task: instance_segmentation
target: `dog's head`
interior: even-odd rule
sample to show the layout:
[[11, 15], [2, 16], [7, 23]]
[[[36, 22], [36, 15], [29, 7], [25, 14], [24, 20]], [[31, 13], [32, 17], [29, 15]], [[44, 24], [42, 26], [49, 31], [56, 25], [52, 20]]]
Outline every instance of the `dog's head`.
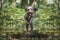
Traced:
[[32, 13], [38, 10], [38, 8], [37, 7], [27, 6], [26, 8], [25, 6], [25, 11], [28, 13]]

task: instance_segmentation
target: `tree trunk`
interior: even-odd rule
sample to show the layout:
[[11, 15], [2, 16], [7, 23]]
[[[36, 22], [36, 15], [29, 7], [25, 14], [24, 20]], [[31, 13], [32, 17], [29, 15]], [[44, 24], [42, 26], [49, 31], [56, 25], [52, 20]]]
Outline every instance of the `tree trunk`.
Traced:
[[21, 0], [21, 8], [26, 7], [24, 6], [28, 5], [28, 0]]
[[58, 12], [60, 15], [60, 0], [58, 0]]
[[2, 12], [2, 0], [0, 0], [0, 15]]
[[33, 4], [34, 0], [29, 0], [29, 6], [31, 6]]
[[60, 30], [60, 0], [58, 0], [58, 14], [57, 25], [57, 30]]

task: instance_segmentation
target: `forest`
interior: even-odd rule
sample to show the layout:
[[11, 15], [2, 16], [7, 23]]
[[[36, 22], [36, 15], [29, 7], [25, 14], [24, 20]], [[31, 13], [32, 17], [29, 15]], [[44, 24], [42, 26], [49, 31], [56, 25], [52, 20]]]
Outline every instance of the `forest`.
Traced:
[[[60, 40], [60, 0], [0, 0], [0, 40], [55, 40]], [[24, 15], [26, 14], [25, 10], [25, 6], [33, 6], [31, 5], [38, 7], [38, 11], [36, 11], [36, 13], [34, 15], [34, 21], [33, 19], [34, 25], [33, 23], [34, 26], [32, 31], [27, 32], [25, 28], [26, 24], [25, 22]], [[31, 39], [29, 39], [29, 38], [33, 38]], [[26, 38], [28, 39], [24, 39], [25, 38]], [[23, 39], [20, 39], [22, 38], [23, 38]]]

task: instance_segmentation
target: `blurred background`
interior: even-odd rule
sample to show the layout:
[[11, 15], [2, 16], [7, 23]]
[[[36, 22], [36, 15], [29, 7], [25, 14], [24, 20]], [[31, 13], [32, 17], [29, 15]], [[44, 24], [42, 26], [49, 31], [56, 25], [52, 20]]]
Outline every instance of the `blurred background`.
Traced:
[[25, 23], [24, 19], [25, 11], [24, 9], [26, 8], [24, 8], [27, 4], [27, 6], [30, 5], [34, 5], [38, 7], [38, 11], [35, 13], [34, 24], [34, 29], [39, 29], [37, 30], [44, 29], [52, 29], [50, 30], [56, 29], [60, 29], [60, 14], [58, 12], [58, 0], [2, 0], [1, 4], [2, 3], [1, 7], [2, 5], [2, 12], [1, 10], [2, 13], [0, 15], [0, 29], [15, 29], [13, 30], [18, 29], [24, 30], [25, 28]]

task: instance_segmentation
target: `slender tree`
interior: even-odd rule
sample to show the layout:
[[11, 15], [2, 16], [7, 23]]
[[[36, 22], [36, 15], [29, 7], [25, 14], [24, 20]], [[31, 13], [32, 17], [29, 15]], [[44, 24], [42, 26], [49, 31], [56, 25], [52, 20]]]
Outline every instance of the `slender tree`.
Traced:
[[60, 0], [58, 0], [58, 14], [57, 25], [58, 26], [57, 29], [60, 30]]
[[21, 0], [21, 8], [22, 8], [26, 5], [28, 5], [28, 0]]
[[58, 0], [58, 11], [60, 15], [60, 0]]
[[2, 0], [0, 0], [0, 15], [2, 11]]
[[31, 6], [33, 4], [34, 0], [29, 0], [29, 5]]

